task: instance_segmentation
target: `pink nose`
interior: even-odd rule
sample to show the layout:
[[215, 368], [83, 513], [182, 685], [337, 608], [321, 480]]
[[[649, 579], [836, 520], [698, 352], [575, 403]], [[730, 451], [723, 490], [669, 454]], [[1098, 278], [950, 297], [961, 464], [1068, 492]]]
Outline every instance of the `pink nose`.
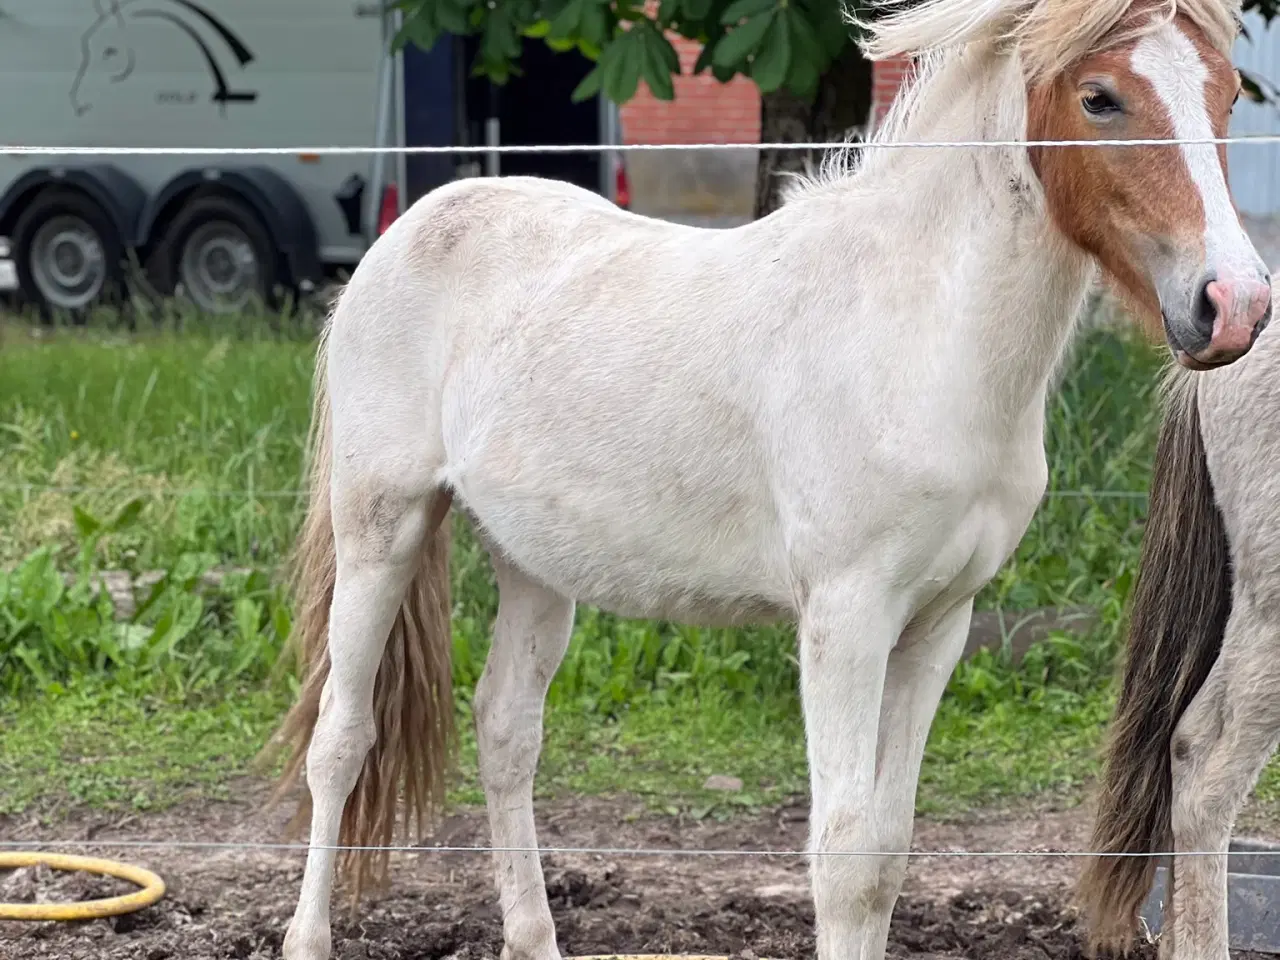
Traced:
[[1269, 321], [1271, 313], [1271, 284], [1254, 279], [1224, 280], [1220, 279], [1210, 282], [1203, 291], [1213, 310], [1212, 331], [1208, 347], [1194, 358], [1204, 363], [1216, 365], [1232, 361], [1247, 353], [1257, 336]]

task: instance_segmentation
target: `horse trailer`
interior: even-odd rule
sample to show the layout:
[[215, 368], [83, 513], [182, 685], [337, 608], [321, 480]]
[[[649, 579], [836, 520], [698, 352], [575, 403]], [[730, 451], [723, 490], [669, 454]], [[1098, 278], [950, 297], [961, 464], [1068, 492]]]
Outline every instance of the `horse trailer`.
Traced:
[[[430, 52], [413, 47], [389, 52], [400, 14], [372, 0], [6, 0], [0, 6], [0, 82], [9, 93], [0, 104], [0, 141], [11, 146], [50, 149], [40, 153], [0, 152], [0, 290], [47, 313], [78, 314], [126, 295], [139, 276], [156, 294], [180, 296], [201, 310], [220, 313], [311, 291], [350, 272], [375, 237], [418, 196], [457, 176], [522, 173], [572, 180], [626, 205], [625, 175], [616, 151], [570, 154], [388, 154], [307, 152], [308, 147], [487, 146], [497, 143], [618, 143], [617, 109], [604, 98], [574, 105], [568, 95], [592, 65], [577, 53], [554, 54], [540, 41], [526, 41], [521, 75], [500, 88], [470, 76], [476, 41], [444, 36]], [[270, 148], [274, 153], [235, 153], [236, 148]]]

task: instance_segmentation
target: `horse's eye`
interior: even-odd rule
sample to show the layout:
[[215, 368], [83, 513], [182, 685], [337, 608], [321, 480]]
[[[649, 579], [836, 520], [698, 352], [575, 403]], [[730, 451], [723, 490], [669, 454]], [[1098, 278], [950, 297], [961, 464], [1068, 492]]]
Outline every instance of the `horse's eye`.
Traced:
[[118, 49], [114, 47], [106, 47], [103, 52], [104, 59], [110, 59], [118, 55]]
[[1081, 101], [1084, 111], [1091, 116], [1105, 116], [1109, 114], [1120, 112], [1120, 107], [1110, 95], [1100, 89], [1092, 89]]

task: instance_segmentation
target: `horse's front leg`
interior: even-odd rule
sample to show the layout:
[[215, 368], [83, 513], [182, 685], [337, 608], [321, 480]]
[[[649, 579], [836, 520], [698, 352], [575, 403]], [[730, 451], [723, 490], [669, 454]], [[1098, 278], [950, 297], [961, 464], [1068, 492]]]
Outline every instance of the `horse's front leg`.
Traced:
[[[972, 616], [971, 598], [952, 608], [926, 629], [908, 628], [890, 653], [879, 722], [873, 816], [881, 828], [884, 846], [897, 850], [908, 850], [912, 839], [918, 778], [928, 735], [941, 698], [966, 644]], [[867, 930], [874, 930], [880, 944], [887, 939], [891, 913], [905, 878], [907, 856], [880, 859], [876, 902]]]
[[885, 594], [851, 578], [812, 588], [800, 616], [801, 683], [811, 783], [810, 848], [819, 960], [882, 960], [886, 946], [888, 917], [897, 893], [884, 880], [891, 858], [859, 854], [891, 849], [900, 838], [892, 835], [894, 818], [887, 822], [876, 812], [876, 753], [882, 699], [890, 653], [902, 627], [888, 614]]

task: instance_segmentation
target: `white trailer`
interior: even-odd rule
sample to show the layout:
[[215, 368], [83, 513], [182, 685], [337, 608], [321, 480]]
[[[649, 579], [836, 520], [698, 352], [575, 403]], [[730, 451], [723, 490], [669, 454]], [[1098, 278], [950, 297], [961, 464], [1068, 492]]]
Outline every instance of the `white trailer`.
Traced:
[[[446, 37], [430, 54], [415, 50], [393, 56], [387, 52], [398, 14], [365, 0], [0, 0], [0, 144], [48, 147], [226, 148], [378, 145], [410, 142], [465, 143], [473, 127], [459, 67], [461, 42]], [[0, 287], [49, 312], [79, 313], [125, 296], [138, 270], [161, 295], [178, 294], [207, 311], [237, 311], [256, 298], [269, 304], [290, 293], [307, 291], [353, 267], [381, 229], [412, 200], [406, 181], [419, 193], [454, 176], [471, 157], [434, 157], [412, 177], [405, 158], [357, 154], [336, 155], [94, 154], [35, 156], [0, 152]], [[601, 105], [598, 131], [607, 142], [616, 136], [616, 117]], [[420, 78], [406, 87], [406, 55]], [[599, 188], [612, 195], [614, 179], [601, 175]]]

